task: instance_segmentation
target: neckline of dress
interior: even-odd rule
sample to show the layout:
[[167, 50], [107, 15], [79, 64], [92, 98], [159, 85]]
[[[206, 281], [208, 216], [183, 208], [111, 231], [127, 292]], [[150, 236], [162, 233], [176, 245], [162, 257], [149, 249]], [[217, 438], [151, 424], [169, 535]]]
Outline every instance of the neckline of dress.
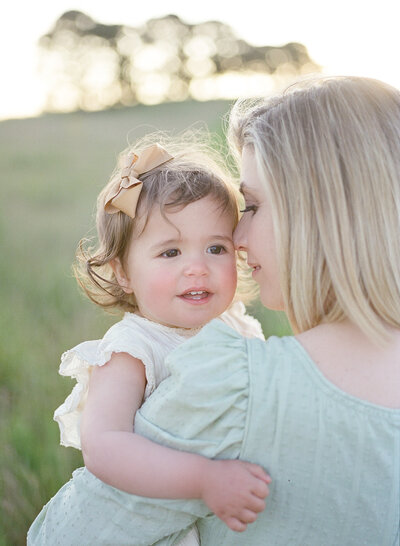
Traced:
[[131, 318], [139, 322], [143, 322], [151, 326], [160, 330], [168, 333], [172, 333], [178, 335], [182, 337], [192, 337], [197, 334], [201, 330], [204, 325], [199, 327], [185, 329], [187, 328], [175, 327], [167, 326], [151, 320], [135, 313], [126, 312], [124, 316], [126, 318]]

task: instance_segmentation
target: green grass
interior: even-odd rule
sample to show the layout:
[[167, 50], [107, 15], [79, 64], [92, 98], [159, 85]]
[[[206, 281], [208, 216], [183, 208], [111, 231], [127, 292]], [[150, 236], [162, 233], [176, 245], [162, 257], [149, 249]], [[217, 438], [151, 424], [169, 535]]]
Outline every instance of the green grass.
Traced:
[[[61, 352], [82, 341], [101, 337], [108, 326], [115, 320], [85, 300], [79, 293], [71, 273], [71, 265], [77, 243], [93, 226], [92, 212], [97, 194], [113, 169], [117, 154], [131, 141], [145, 133], [157, 129], [178, 132], [200, 120], [212, 130], [221, 133], [221, 119], [229, 109], [229, 102], [216, 101], [205, 103], [189, 102], [148, 107], [142, 106], [89, 114], [49, 115], [35, 119], [0, 122], [0, 243], [1, 247], [0, 276], [0, 455], [1, 478], [0, 485], [0, 546], [23, 545], [28, 527], [43, 505], [70, 476], [73, 469], [82, 464], [80, 452], [59, 446], [58, 426], [52, 420], [54, 410], [70, 392], [73, 383], [57, 374]], [[262, 322], [266, 335], [288, 333], [287, 321], [256, 304], [252, 310]]]

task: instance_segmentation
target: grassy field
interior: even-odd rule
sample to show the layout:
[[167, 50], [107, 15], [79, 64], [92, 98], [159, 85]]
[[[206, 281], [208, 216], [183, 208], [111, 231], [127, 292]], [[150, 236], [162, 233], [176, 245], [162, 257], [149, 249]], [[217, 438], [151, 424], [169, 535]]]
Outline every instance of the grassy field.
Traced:
[[[221, 119], [230, 107], [228, 102], [216, 101], [205, 103], [190, 102], [149, 107], [143, 106], [90, 114], [48, 115], [35, 119], [0, 122], [0, 241], [2, 252], [0, 266], [0, 437], [1, 499], [0, 522], [0, 546], [24, 545], [28, 527], [43, 505], [70, 476], [72, 470], [83, 463], [79, 451], [59, 446], [58, 426], [52, 420], [54, 409], [62, 402], [73, 386], [71, 381], [57, 375], [60, 353], [82, 341], [101, 337], [107, 327], [115, 320], [85, 300], [79, 293], [71, 273], [71, 265], [77, 243], [81, 237], [90, 234], [93, 226], [93, 208], [97, 194], [113, 169], [117, 154], [131, 141], [145, 133], [156, 129], [177, 132], [200, 120], [213, 131], [221, 132]], [[262, 322], [266, 335], [287, 333], [288, 326], [281, 316], [265, 311], [256, 303], [252, 311]]]

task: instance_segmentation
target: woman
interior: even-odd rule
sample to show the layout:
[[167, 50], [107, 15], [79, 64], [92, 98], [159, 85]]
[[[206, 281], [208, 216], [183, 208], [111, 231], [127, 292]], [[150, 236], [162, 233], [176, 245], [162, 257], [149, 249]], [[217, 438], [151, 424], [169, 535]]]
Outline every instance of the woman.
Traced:
[[[236, 248], [246, 251], [264, 306], [286, 311], [296, 337], [245, 341], [217, 321], [210, 323], [198, 336], [176, 350], [169, 362], [176, 375], [162, 386], [165, 398], [180, 372], [182, 394], [187, 389], [187, 405], [180, 408], [188, 424], [175, 432], [185, 439], [181, 448], [196, 449], [196, 444], [214, 437], [211, 431], [225, 427], [227, 433], [225, 445], [216, 447], [212, 456], [241, 458], [262, 464], [272, 476], [267, 508], [241, 536], [228, 530], [215, 517], [198, 521], [202, 545], [350, 545], [393, 546], [399, 543], [400, 504], [400, 92], [380, 82], [361, 78], [331, 78], [296, 86], [283, 95], [250, 107], [237, 106], [230, 119], [230, 136], [241, 160], [241, 187], [245, 200], [244, 213], [235, 234]], [[229, 365], [239, 380], [229, 400], [218, 397], [218, 380]], [[162, 407], [168, 406], [160, 391], [160, 401], [152, 401], [155, 410], [143, 408], [137, 428], [140, 432], [143, 417], [163, 428]], [[207, 404], [220, 405], [220, 419], [207, 421]], [[199, 405], [201, 387], [210, 395], [207, 401]], [[207, 347], [201, 341], [207, 334]]]
[[[211, 456], [241, 458], [262, 464], [273, 477], [266, 509], [243, 534], [235, 534], [214, 517], [198, 521], [202, 545], [350, 545], [393, 546], [399, 542], [400, 503], [400, 92], [382, 83], [364, 78], [329, 78], [294, 87], [281, 96], [251, 106], [237, 106], [230, 118], [230, 137], [241, 160], [241, 187], [245, 200], [245, 211], [234, 236], [237, 248], [247, 252], [247, 260], [260, 287], [260, 298], [267, 307], [286, 311], [296, 336], [265, 341], [245, 340], [214, 320], [198, 336], [176, 350], [169, 361], [175, 375], [164, 383], [152, 408], [144, 407], [136, 424], [139, 433], [145, 418], [163, 429], [170, 388], [179, 381], [183, 393], [187, 389], [187, 404], [180, 407], [186, 425], [172, 432], [180, 435], [183, 449], [202, 448], [202, 453], [210, 457], [202, 442], [212, 445], [213, 429], [226, 428], [226, 444], [214, 447]], [[218, 380], [229, 365], [239, 380], [230, 399], [218, 398]], [[220, 419], [207, 421], [207, 405], [220, 406]], [[209, 398], [201, 404], [200, 393], [206, 391]], [[214, 330], [214, 343], [210, 342], [210, 330]], [[207, 347], [201, 341], [207, 334]]]

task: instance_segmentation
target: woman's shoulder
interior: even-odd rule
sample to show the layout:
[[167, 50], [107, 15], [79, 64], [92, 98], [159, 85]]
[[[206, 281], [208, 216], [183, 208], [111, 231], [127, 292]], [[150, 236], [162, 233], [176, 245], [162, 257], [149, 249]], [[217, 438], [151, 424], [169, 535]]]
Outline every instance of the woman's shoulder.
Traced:
[[[229, 366], [230, 371], [234, 368], [247, 368], [254, 361], [261, 363], [265, 367], [279, 362], [291, 360], [288, 356], [296, 354], [296, 343], [294, 338], [290, 336], [281, 338], [272, 336], [267, 339], [256, 337], [248, 337], [229, 324], [218, 318], [211, 321], [201, 329], [199, 333], [172, 351], [167, 358], [169, 368], [179, 374], [196, 373], [210, 363], [214, 374], [217, 367]], [[196, 365], [185, 367], [184, 362], [190, 362]]]
[[214, 319], [202, 329], [200, 333], [170, 353], [167, 359], [171, 371], [195, 382], [220, 381], [228, 369], [230, 374], [247, 374], [255, 390], [263, 390], [262, 399], [266, 396], [265, 389], [272, 390], [278, 393], [285, 389], [291, 389], [291, 399], [294, 400], [306, 397], [331, 403], [340, 411], [346, 412], [350, 409], [358, 413], [376, 414], [379, 418], [388, 416], [398, 418], [400, 411], [371, 403], [343, 390], [328, 379], [295, 336], [269, 337], [266, 341], [256, 338], [247, 338], [219, 319]]
[[[265, 339], [263, 335], [250, 336], [234, 326], [231, 322], [220, 318], [212, 320], [201, 329], [199, 333], [183, 344], [178, 350], [184, 351], [190, 346], [201, 346], [206, 350], [210, 350], [214, 347], [236, 348], [240, 346], [258, 347], [260, 350], [268, 352], [282, 351], [291, 353], [296, 351], [296, 339], [292, 336], [276, 337], [278, 336], [271, 336]], [[257, 324], [257, 330], [261, 327], [258, 321], [252, 317], [246, 316], [250, 324]]]

